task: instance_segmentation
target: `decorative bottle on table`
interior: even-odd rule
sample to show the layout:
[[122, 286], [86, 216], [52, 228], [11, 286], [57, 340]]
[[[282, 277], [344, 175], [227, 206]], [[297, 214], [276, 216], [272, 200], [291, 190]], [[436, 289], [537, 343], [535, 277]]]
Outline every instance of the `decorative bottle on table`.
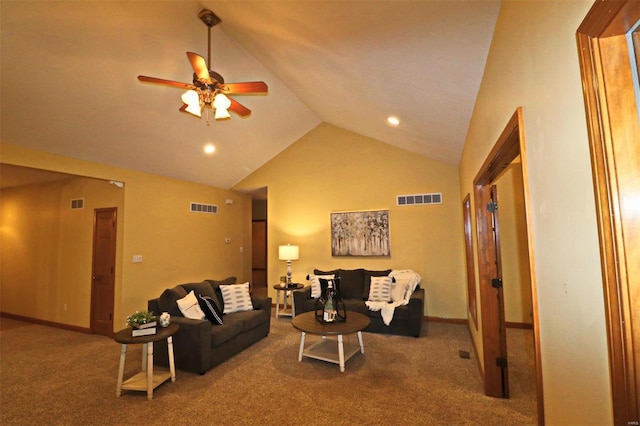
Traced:
[[325, 300], [326, 300], [324, 309], [323, 318], [325, 322], [332, 322], [335, 320], [336, 312], [336, 308], [335, 291], [333, 287], [333, 283], [330, 279], [328, 282]]

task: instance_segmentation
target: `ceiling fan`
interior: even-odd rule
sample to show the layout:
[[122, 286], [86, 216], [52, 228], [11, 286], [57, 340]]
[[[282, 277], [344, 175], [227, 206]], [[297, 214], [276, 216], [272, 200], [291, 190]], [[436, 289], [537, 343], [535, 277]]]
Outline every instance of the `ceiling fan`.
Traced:
[[[243, 117], [249, 116], [251, 111], [228, 95], [261, 94], [267, 94], [268, 90], [267, 84], [261, 81], [233, 83], [225, 83], [223, 77], [211, 69], [210, 61], [211, 55], [211, 28], [221, 22], [220, 18], [215, 15], [211, 10], [204, 9], [197, 15], [208, 28], [208, 58], [207, 63], [202, 56], [192, 52], [187, 52], [188, 59], [194, 71], [193, 78], [193, 83], [185, 83], [141, 75], [137, 77], [139, 81], [186, 89], [188, 90], [182, 96], [183, 105], [179, 110], [201, 118], [203, 109], [208, 108], [212, 109], [216, 120], [230, 118], [229, 110]], [[207, 125], [209, 125], [208, 112], [207, 110]]]

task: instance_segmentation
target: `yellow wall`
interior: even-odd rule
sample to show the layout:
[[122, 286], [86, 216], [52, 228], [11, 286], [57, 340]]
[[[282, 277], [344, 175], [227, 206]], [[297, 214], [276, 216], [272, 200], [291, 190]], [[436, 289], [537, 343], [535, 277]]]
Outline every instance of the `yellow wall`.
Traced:
[[[502, 2], [493, 40], [460, 165], [461, 197], [472, 192], [472, 181], [517, 106], [523, 106], [530, 202], [529, 208], [536, 279], [534, 286], [538, 301], [537, 312], [539, 328], [546, 424], [604, 425], [612, 423], [612, 413], [602, 283], [586, 125], [575, 33], [594, 1], [507, 1]], [[473, 337], [480, 352], [482, 323], [477, 334], [472, 327]]]
[[[278, 245], [290, 243], [300, 246], [300, 259], [292, 264], [294, 281], [306, 283], [305, 276], [315, 269], [351, 268], [386, 269], [413, 269], [421, 275], [426, 293], [425, 315], [438, 317], [465, 318], [464, 254], [463, 243], [462, 215], [457, 168], [434, 161], [328, 124], [321, 124], [237, 185], [234, 189], [247, 190], [268, 186], [268, 282], [275, 285], [286, 270], [285, 262], [278, 260]], [[389, 209], [391, 257], [331, 257], [330, 212], [372, 210]], [[440, 205], [396, 207], [396, 195], [427, 193], [442, 192], [444, 203]]]
[[[2, 245], [0, 290], [2, 294], [0, 301], [0, 310], [4, 312], [86, 328], [90, 317], [93, 208], [114, 207], [121, 211], [124, 203], [123, 191], [104, 180], [79, 177], [42, 184], [30, 185], [2, 190], [0, 201], [0, 222], [3, 230], [0, 236]], [[84, 198], [84, 209], [70, 209], [70, 199]], [[122, 240], [122, 228], [119, 228], [118, 243]]]
[[[118, 211], [118, 243], [116, 267], [114, 330], [124, 327], [125, 317], [136, 310], [145, 309], [148, 298], [156, 297], [166, 288], [180, 283], [235, 275], [241, 280], [251, 280], [251, 200], [249, 195], [207, 186], [55, 155], [6, 144], [1, 144], [2, 163], [38, 168], [96, 178], [126, 182], [123, 191], [123, 208]], [[53, 292], [68, 294], [72, 288], [79, 292], [82, 298], [70, 300], [67, 317], [61, 314], [61, 305], [66, 302], [56, 294], [49, 293], [43, 302], [38, 302], [37, 313], [23, 307], [17, 310], [4, 301], [5, 290], [10, 296], [21, 283], [5, 282], [4, 275], [2, 286], [2, 310], [8, 312], [66, 324], [89, 327], [88, 306], [75, 307], [87, 302], [85, 274], [91, 263], [84, 254], [82, 258], [82, 265], [73, 272], [65, 272], [74, 283], [63, 283], [59, 273]], [[5, 227], [3, 211], [2, 236], [2, 263], [7, 259], [6, 242], [10, 235], [19, 245], [26, 237], [23, 226], [18, 230]], [[188, 212], [191, 201], [218, 205], [219, 215], [208, 215]], [[93, 224], [85, 225], [82, 230], [68, 228], [68, 232], [77, 233], [85, 249]], [[59, 200], [64, 205], [69, 192], [75, 194], [75, 190], [60, 193]], [[143, 255], [143, 263], [132, 264], [132, 255]], [[55, 252], [60, 248], [49, 246], [40, 250]], [[225, 199], [232, 199], [234, 204], [226, 205]], [[231, 244], [224, 243], [226, 236], [231, 238]], [[62, 217], [63, 211], [51, 213]], [[51, 194], [53, 204], [58, 195]], [[65, 245], [71, 247], [74, 243], [66, 241]], [[53, 280], [45, 271], [46, 280]], [[63, 261], [74, 264], [72, 258]], [[82, 250], [74, 245], [71, 250]]]
[[503, 289], [505, 313], [506, 322], [532, 324], [532, 309], [531, 286], [529, 264], [522, 175], [520, 162], [511, 164], [496, 181], [498, 196], [498, 206], [502, 276], [504, 285]]

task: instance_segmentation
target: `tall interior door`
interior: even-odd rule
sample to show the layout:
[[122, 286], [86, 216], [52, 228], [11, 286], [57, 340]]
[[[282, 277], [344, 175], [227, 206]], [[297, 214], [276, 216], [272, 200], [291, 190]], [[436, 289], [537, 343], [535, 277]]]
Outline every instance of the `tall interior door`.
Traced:
[[488, 204], [489, 216], [492, 226], [495, 272], [491, 281], [492, 287], [494, 288], [497, 300], [497, 317], [499, 348], [499, 356], [496, 362], [501, 375], [501, 380], [502, 394], [504, 398], [509, 398], [509, 384], [508, 373], [507, 350], [507, 342], [505, 312], [502, 267], [502, 261], [500, 243], [499, 208], [497, 186], [492, 184], [489, 191], [490, 196], [490, 200]]
[[499, 226], [496, 199], [496, 189], [492, 179], [487, 182], [482, 181], [475, 183], [474, 196], [475, 203], [478, 241], [478, 261], [481, 307], [483, 348], [485, 395], [501, 398], [509, 398], [505, 319], [499, 240]]
[[115, 288], [115, 275], [117, 212], [117, 208], [101, 208], [94, 211], [93, 254], [92, 258], [91, 315], [90, 325], [92, 333], [108, 336], [113, 336], [113, 319]]

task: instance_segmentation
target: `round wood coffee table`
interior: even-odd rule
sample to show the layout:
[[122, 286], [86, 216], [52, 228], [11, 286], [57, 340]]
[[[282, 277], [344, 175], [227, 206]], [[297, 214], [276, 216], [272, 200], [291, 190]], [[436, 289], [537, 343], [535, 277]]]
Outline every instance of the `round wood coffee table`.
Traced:
[[[364, 348], [362, 336], [362, 330], [369, 326], [370, 322], [369, 318], [362, 314], [355, 312], [347, 311], [346, 320], [327, 324], [322, 323], [317, 320], [315, 316], [315, 312], [308, 312], [295, 316], [292, 320], [292, 326], [301, 332], [300, 346], [298, 360], [302, 361], [303, 356], [333, 363], [339, 364], [341, 373], [345, 370], [345, 362], [359, 351], [364, 355]], [[322, 340], [311, 345], [305, 349], [305, 336], [307, 333], [322, 336]], [[343, 335], [357, 333], [358, 341], [358, 345], [354, 344], [344, 344], [343, 339]], [[335, 341], [325, 338], [333, 335], [337, 335], [337, 347]]]

